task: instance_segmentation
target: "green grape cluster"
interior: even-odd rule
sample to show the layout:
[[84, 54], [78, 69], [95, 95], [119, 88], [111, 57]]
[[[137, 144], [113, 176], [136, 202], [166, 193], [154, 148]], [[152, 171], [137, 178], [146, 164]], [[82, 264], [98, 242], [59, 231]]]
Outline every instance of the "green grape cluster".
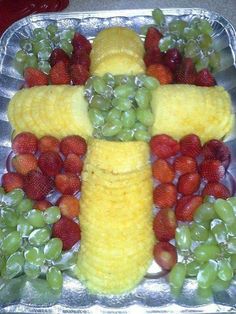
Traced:
[[121, 75], [114, 76], [108, 72], [103, 77], [93, 76], [86, 82], [85, 89], [85, 96], [87, 97], [89, 104], [89, 116], [94, 128], [94, 136], [97, 138], [104, 138], [108, 140], [121, 141], [131, 141], [135, 140], [140, 141], [149, 141], [150, 137], [149, 129], [152, 125], [154, 121], [154, 117], [150, 105], [152, 92], [158, 85], [159, 83], [155, 78], [144, 75], [133, 76]]
[[24, 38], [20, 40], [20, 44], [21, 50], [17, 51], [14, 61], [14, 65], [18, 72], [22, 74], [26, 67], [32, 67], [37, 68], [41, 70], [46, 73], [48, 73], [50, 69], [50, 65], [48, 61], [52, 51], [55, 47], [59, 47], [63, 49], [66, 53], [71, 54], [73, 49], [71, 42], [75, 32], [75, 29], [69, 28], [60, 32], [56, 24], [49, 24], [46, 29], [40, 28], [35, 28], [33, 31], [32, 38]]
[[175, 18], [167, 24], [165, 17], [163, 13], [160, 9], [155, 9], [152, 13], [153, 18], [155, 22], [155, 26], [162, 31], [164, 36], [160, 41], [159, 47], [162, 52], [166, 51], [171, 48], [176, 48], [180, 51], [183, 56], [192, 58], [195, 63], [197, 71], [208, 67], [212, 72], [219, 70], [221, 60], [219, 52], [215, 51], [214, 48], [213, 37], [212, 39], [213, 29], [211, 23], [207, 20], [196, 17], [188, 22], [180, 19], [181, 18]]
[[186, 277], [196, 277], [199, 289], [207, 296], [211, 292], [221, 291], [229, 287], [233, 278], [236, 268], [236, 197], [227, 198], [227, 200], [208, 197], [204, 203], [196, 210], [194, 217], [194, 221], [188, 225], [181, 225], [176, 230], [176, 246], [179, 254], [183, 257], [183, 261], [177, 263], [172, 269], [169, 275], [169, 282], [173, 291], [179, 292], [183, 285]]
[[61, 216], [59, 207], [53, 206], [44, 211], [37, 210], [33, 208], [33, 202], [29, 199], [25, 197], [23, 190], [18, 189], [5, 193], [3, 188], [0, 188], [0, 273], [1, 277], [8, 280], [25, 273], [30, 279], [34, 279], [41, 275], [43, 267], [46, 269], [46, 278], [50, 287], [57, 290], [61, 289], [63, 279], [61, 269], [66, 268], [63, 262], [63, 255], [62, 250], [63, 244], [60, 238], [51, 238], [51, 225], [59, 220]]

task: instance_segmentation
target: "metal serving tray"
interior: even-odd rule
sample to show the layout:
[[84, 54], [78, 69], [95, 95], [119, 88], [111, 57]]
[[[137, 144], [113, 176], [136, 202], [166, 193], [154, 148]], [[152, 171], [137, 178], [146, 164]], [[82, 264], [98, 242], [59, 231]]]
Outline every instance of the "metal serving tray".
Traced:
[[[207, 299], [196, 294], [196, 281], [189, 279], [185, 283], [181, 296], [176, 299], [170, 294], [170, 290], [166, 280], [166, 276], [160, 272], [155, 274], [151, 269], [149, 274], [132, 293], [119, 296], [105, 296], [89, 294], [79, 281], [68, 274], [65, 275], [63, 291], [60, 296], [49, 290], [44, 281], [40, 278], [29, 283], [24, 276], [12, 280], [7, 284], [3, 283], [0, 277], [0, 312], [43, 313], [136, 313], [197, 313], [236, 312], [236, 279], [230, 288]], [[19, 38], [31, 36], [33, 28], [46, 27], [49, 23], [56, 22], [61, 30], [71, 26], [88, 37], [93, 37], [104, 28], [116, 25], [127, 26], [139, 32], [142, 25], [154, 23], [151, 16], [152, 9], [139, 10], [104, 11], [73, 13], [40, 14], [27, 17], [15, 23], [5, 32], [0, 40], [0, 178], [5, 169], [5, 163], [10, 150], [11, 127], [8, 122], [6, 111], [9, 100], [22, 85], [22, 78], [12, 66], [14, 56], [19, 47]], [[233, 111], [236, 112], [236, 34], [234, 28], [225, 18], [214, 12], [210, 12], [202, 9], [175, 8], [171, 9], [163, 9], [168, 21], [176, 17], [189, 20], [197, 16], [208, 19], [212, 22], [214, 30], [213, 36], [217, 47], [222, 56], [222, 64], [221, 69], [216, 75], [217, 82], [226, 88], [232, 97]], [[236, 138], [234, 130], [225, 140], [230, 148], [232, 155], [232, 161], [229, 171], [232, 177], [236, 177]]]

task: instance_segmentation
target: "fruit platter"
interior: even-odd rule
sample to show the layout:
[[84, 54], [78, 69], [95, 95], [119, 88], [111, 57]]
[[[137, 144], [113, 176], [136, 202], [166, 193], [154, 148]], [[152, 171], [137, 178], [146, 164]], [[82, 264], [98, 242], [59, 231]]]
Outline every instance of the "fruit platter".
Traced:
[[31, 15], [17, 22], [7, 29], [0, 40], [0, 302], [0, 311], [12, 312], [125, 313], [180, 313], [189, 312], [200, 313], [231, 312], [236, 309], [236, 153], [236, 70], [235, 66], [236, 34], [231, 24], [219, 14], [200, 9], [157, 9]]

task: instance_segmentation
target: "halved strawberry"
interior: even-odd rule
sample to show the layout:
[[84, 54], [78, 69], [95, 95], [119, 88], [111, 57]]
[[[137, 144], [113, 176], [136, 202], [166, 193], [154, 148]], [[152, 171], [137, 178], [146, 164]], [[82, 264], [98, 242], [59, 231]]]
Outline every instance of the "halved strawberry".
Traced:
[[195, 81], [195, 85], [199, 86], [203, 86], [208, 87], [216, 85], [216, 82], [213, 76], [207, 68], [205, 69], [203, 69], [197, 73]]
[[194, 134], [188, 134], [180, 139], [180, 151], [183, 155], [192, 157], [194, 158], [198, 156], [201, 152], [202, 147], [201, 144], [200, 138], [196, 135]]
[[59, 149], [60, 141], [56, 138], [52, 136], [48, 135], [46, 135], [39, 139], [38, 148], [39, 152], [43, 153], [44, 152], [49, 151], [53, 151], [58, 153], [59, 151]]
[[209, 182], [217, 182], [221, 180], [224, 177], [225, 173], [225, 169], [221, 162], [219, 160], [211, 159], [207, 159], [209, 160], [205, 160], [200, 164], [199, 168], [199, 172], [202, 178], [203, 178]]
[[26, 153], [28, 154], [21, 154], [17, 155], [12, 158], [12, 164], [16, 171], [21, 174], [24, 175], [26, 175], [29, 171], [38, 169], [37, 168], [38, 164], [37, 158], [32, 154]]
[[167, 242], [159, 242], [154, 246], [153, 255], [154, 253], [154, 258], [157, 264], [166, 270], [169, 270], [176, 264], [177, 260], [177, 254], [175, 246]]
[[24, 154], [29, 153], [33, 154], [36, 153], [38, 146], [38, 141], [37, 137], [33, 134], [29, 132], [22, 132], [17, 135], [14, 138], [12, 142], [12, 148], [15, 154]]
[[177, 190], [175, 185], [171, 183], [162, 183], [155, 188], [153, 192], [153, 201], [156, 206], [162, 208], [170, 208], [174, 206], [176, 202], [177, 198]]
[[177, 83], [188, 84], [194, 84], [196, 79], [196, 71], [195, 66], [192, 59], [190, 58], [184, 58], [181, 63], [176, 70], [175, 77]]
[[153, 177], [159, 181], [161, 183], [168, 183], [172, 182], [175, 176], [175, 174], [172, 165], [165, 160], [163, 159], [157, 159], [152, 165], [152, 171]]
[[61, 61], [67, 66], [69, 65], [70, 59], [69, 55], [62, 49], [60, 48], [55, 48], [51, 53], [49, 60], [49, 62], [52, 68], [56, 63], [57, 63]]
[[199, 189], [200, 185], [201, 179], [200, 175], [196, 172], [192, 172], [190, 173], [186, 173], [180, 176], [177, 184], [177, 188], [178, 192], [184, 195], [190, 195], [194, 193]]
[[216, 198], [221, 198], [226, 199], [231, 196], [231, 194], [228, 188], [224, 185], [218, 182], [209, 182], [211, 183], [207, 183], [202, 192], [202, 196], [210, 195], [215, 197]]
[[175, 160], [173, 166], [174, 164], [174, 168], [177, 173], [182, 174], [189, 173], [197, 171], [197, 163], [195, 159], [189, 156], [177, 156]]
[[62, 215], [68, 217], [66, 218], [72, 219], [78, 217], [80, 212], [80, 203], [78, 199], [74, 196], [70, 195], [62, 195], [58, 201], [58, 207], [60, 208], [61, 212]]
[[184, 221], [192, 221], [193, 219], [194, 214], [197, 208], [202, 204], [203, 200], [204, 199], [200, 196], [194, 195], [187, 195], [189, 196], [184, 196], [177, 201], [177, 204], [175, 210], [177, 220]]
[[165, 159], [176, 155], [179, 151], [179, 143], [171, 137], [165, 134], [159, 134], [161, 135], [156, 135], [152, 137], [149, 143], [150, 145], [151, 153], [157, 157]]
[[174, 78], [172, 73], [170, 69], [166, 66], [162, 64], [158, 63], [160, 64], [152, 64], [147, 68], [146, 73], [148, 75], [156, 78], [162, 85], [166, 84], [170, 84], [172, 83]]
[[80, 64], [72, 64], [70, 68], [70, 74], [73, 85], [84, 85], [88, 79], [89, 77], [89, 72], [85, 66]]
[[227, 169], [230, 163], [231, 158], [231, 154], [229, 149], [227, 145], [223, 142], [215, 139], [211, 139], [213, 140], [210, 140], [203, 145], [202, 153], [205, 159], [215, 159], [221, 161], [222, 165]]
[[153, 228], [156, 238], [160, 241], [168, 241], [175, 238], [175, 232], [177, 225], [176, 221], [175, 212], [171, 209], [160, 209], [160, 210], [156, 215], [153, 222]]
[[160, 40], [163, 36], [161, 32], [157, 29], [153, 27], [149, 27], [145, 38], [144, 46], [146, 50], [147, 50], [158, 47], [159, 46], [159, 42]]
[[63, 194], [73, 195], [79, 191], [80, 191], [81, 186], [81, 182], [79, 177], [74, 174], [68, 173], [64, 173], [66, 174], [60, 174], [56, 175], [55, 179], [55, 183], [57, 190]]
[[64, 168], [65, 172], [69, 173], [80, 174], [83, 168], [83, 161], [78, 155], [71, 153], [70, 154], [69, 153], [64, 161]]
[[62, 155], [66, 156], [71, 153], [73, 153], [79, 156], [84, 156], [87, 150], [87, 145], [85, 139], [78, 135], [71, 135], [66, 137], [65, 137], [61, 140], [60, 145], [60, 151], [64, 154]]
[[48, 152], [41, 153], [38, 159], [38, 163], [39, 167], [44, 174], [50, 176], [56, 176], [61, 170], [63, 166], [63, 161], [59, 154], [55, 152], [51, 151], [46, 151]]
[[72, 40], [73, 49], [76, 50], [85, 50], [87, 54], [90, 54], [92, 47], [91, 43], [89, 41], [86, 37], [81, 34], [77, 32], [76, 32]]
[[67, 67], [63, 61], [59, 61], [50, 69], [49, 74], [50, 83], [53, 85], [57, 85], [70, 84], [70, 75]]
[[174, 72], [181, 63], [182, 59], [182, 57], [178, 49], [176, 48], [170, 48], [172, 49], [168, 49], [164, 57], [164, 64], [167, 66]]
[[145, 53], [143, 58], [146, 66], [147, 67], [153, 64], [159, 64], [163, 62], [163, 54], [160, 50], [159, 47], [155, 47], [155, 48], [148, 49]]
[[86, 68], [89, 72], [90, 64], [90, 58], [86, 51], [82, 49], [73, 51], [71, 56], [70, 63], [72, 65], [79, 64]]
[[37, 200], [34, 204], [34, 208], [39, 210], [43, 211], [52, 206], [53, 206], [52, 203], [48, 202], [50, 201], [44, 200], [39, 200], [38, 202]]
[[23, 189], [23, 176], [20, 174], [13, 172], [9, 172], [2, 175], [2, 183], [1, 183], [5, 191], [5, 192], [9, 192], [17, 188]]
[[49, 81], [48, 79], [48, 75], [41, 71], [41, 70], [31, 67], [27, 67], [24, 71], [25, 86], [30, 88], [31, 87], [37, 86], [48, 85]]

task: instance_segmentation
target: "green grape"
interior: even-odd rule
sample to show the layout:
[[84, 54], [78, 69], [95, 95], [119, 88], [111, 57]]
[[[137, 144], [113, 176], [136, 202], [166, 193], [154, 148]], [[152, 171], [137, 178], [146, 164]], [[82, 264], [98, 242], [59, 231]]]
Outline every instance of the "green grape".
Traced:
[[208, 235], [209, 235], [208, 231], [205, 227], [200, 224], [194, 222], [190, 225], [190, 229], [191, 235], [192, 240], [197, 241], [206, 241], [208, 239]]
[[72, 44], [65, 39], [61, 39], [63, 40], [60, 40], [60, 48], [64, 50], [68, 55], [72, 55], [71, 54], [73, 50], [73, 48]]
[[208, 238], [205, 243], [206, 244], [213, 245], [217, 245], [217, 243], [216, 239], [214, 235], [211, 231], [209, 231]]
[[220, 70], [221, 62], [221, 57], [220, 52], [213, 52], [213, 53], [209, 55], [209, 65], [212, 70], [212, 71], [216, 72]]
[[152, 126], [152, 125], [154, 121], [154, 116], [150, 109], [143, 109], [139, 108], [136, 110], [136, 114], [138, 121], [140, 121], [143, 125], [148, 127]]
[[210, 35], [206, 34], [203, 34], [199, 36], [199, 44], [200, 48], [204, 51], [208, 51], [208, 50], [212, 45], [212, 39]]
[[40, 40], [40, 41], [37, 40], [33, 41], [33, 54], [36, 56], [38, 56], [38, 54], [41, 50], [48, 49], [51, 47], [51, 42], [49, 40], [45, 39], [44, 40]]
[[23, 213], [28, 211], [33, 208], [33, 201], [27, 198], [26, 198], [22, 200], [18, 205], [16, 209], [17, 212], [19, 213]]
[[30, 279], [34, 279], [38, 278], [41, 272], [41, 270], [40, 266], [35, 265], [28, 262], [27, 261], [24, 265], [24, 272]]
[[2, 210], [1, 213], [2, 219], [4, 223], [7, 227], [16, 227], [18, 220], [18, 216], [16, 212], [12, 210]]
[[24, 68], [29, 67], [37, 68], [37, 57], [33, 55], [28, 55], [25, 61], [25, 65]]
[[16, 228], [8, 227], [4, 226], [2, 229], [2, 231], [4, 235], [5, 238], [9, 233], [10, 233], [16, 230], [14, 229]]
[[230, 237], [227, 243], [226, 251], [231, 254], [236, 254], [236, 239], [235, 237], [231, 237], [231, 239]]
[[44, 264], [45, 258], [44, 254], [41, 248], [33, 247], [29, 247], [29, 248], [25, 250], [24, 255], [25, 259], [27, 262], [36, 266], [40, 266], [40, 267]]
[[234, 219], [235, 221], [235, 217], [233, 208], [230, 203], [225, 200], [221, 199], [217, 199], [214, 204], [214, 208], [217, 214], [223, 221], [227, 223], [231, 223]]
[[45, 228], [36, 229], [30, 233], [29, 238], [29, 243], [34, 246], [40, 246], [46, 243], [50, 238], [51, 233], [49, 228], [45, 227]]
[[2, 229], [0, 229], [0, 243], [1, 243], [4, 237], [4, 231], [3, 233]]
[[14, 60], [14, 67], [19, 73], [23, 73], [24, 67], [25, 67], [25, 63], [27, 58], [27, 54], [22, 50], [19, 50], [16, 54]]
[[228, 281], [232, 280], [233, 276], [233, 270], [229, 260], [225, 259], [222, 259], [218, 261], [218, 275], [219, 279], [223, 280], [224, 281]]
[[42, 211], [35, 209], [33, 209], [29, 211], [28, 212], [25, 216], [25, 217], [32, 226], [38, 228], [45, 226], [45, 223], [43, 213]]
[[196, 42], [197, 41], [192, 39], [188, 41], [185, 46], [184, 51], [185, 57], [188, 57], [193, 58], [199, 55], [200, 53], [200, 49], [198, 43]]
[[136, 130], [134, 134], [135, 139], [138, 141], [143, 141], [148, 142], [151, 138], [150, 133], [149, 135], [148, 131], [144, 130], [139, 129], [141, 130]]
[[211, 25], [210, 22], [204, 19], [201, 19], [198, 24], [198, 28], [200, 32], [200, 33], [210, 35], [213, 33], [213, 30]]
[[4, 237], [1, 247], [4, 254], [6, 255], [10, 255], [17, 251], [20, 248], [21, 244], [21, 237], [19, 232], [17, 231], [12, 231]]
[[225, 225], [222, 220], [218, 219], [213, 219], [211, 223], [211, 230], [214, 235], [217, 242], [218, 243], [225, 243], [227, 240], [227, 230], [225, 226]]
[[145, 87], [149, 90], [154, 90], [160, 85], [159, 81], [155, 78], [150, 76], [144, 76], [143, 81], [144, 88]]
[[198, 272], [200, 269], [201, 264], [198, 261], [194, 260], [186, 264], [186, 272], [187, 276], [194, 277], [196, 277], [198, 273]]
[[214, 204], [214, 203], [216, 199], [214, 196], [210, 195], [205, 195], [207, 196], [204, 196], [203, 200], [204, 204], [206, 202]]
[[136, 122], [133, 129], [136, 131], [139, 130], [147, 131], [146, 125], [145, 127], [142, 123], [139, 122]]
[[104, 73], [103, 79], [107, 86], [108, 85], [112, 87], [116, 86], [115, 85], [115, 77], [110, 73], [106, 73], [105, 75]]
[[206, 244], [202, 244], [197, 247], [196, 247], [194, 251], [194, 255], [198, 261], [203, 262], [205, 262], [209, 260], [210, 259], [215, 259], [219, 256], [220, 252], [220, 250], [219, 246], [215, 245]]
[[122, 115], [121, 111], [115, 108], [112, 109], [108, 112], [106, 120], [109, 122], [111, 122], [115, 120], [115, 121], [121, 119], [121, 113]]
[[117, 119], [118, 120], [109, 121], [105, 123], [102, 129], [102, 132], [103, 136], [107, 137], [111, 137], [116, 135], [121, 131], [122, 127], [122, 123], [121, 121]]
[[68, 40], [66, 41], [71, 41], [73, 39], [75, 32], [75, 30], [71, 28], [67, 29], [60, 33], [60, 38], [63, 39]]
[[36, 40], [40, 40], [48, 38], [48, 34], [47, 30], [46, 30], [42, 28], [37, 28], [33, 30], [33, 34]]
[[131, 109], [132, 105], [132, 100], [131, 100], [127, 98], [121, 97], [117, 97], [112, 100], [112, 106], [117, 109], [121, 111], [126, 111], [130, 109]]
[[169, 31], [172, 33], [178, 34], [180, 36], [183, 34], [184, 30], [187, 25], [187, 22], [184, 21], [179, 19], [175, 19], [171, 21], [168, 26], [169, 27]]
[[61, 289], [63, 284], [63, 279], [61, 271], [57, 268], [57, 267], [53, 266], [49, 268], [46, 274], [46, 278], [49, 285], [52, 289], [57, 290]]
[[94, 77], [92, 81], [92, 85], [96, 93], [100, 94], [102, 95], [106, 87], [106, 84], [104, 80], [100, 77], [96, 77], [98, 76]]
[[6, 267], [6, 257], [2, 255], [0, 255], [0, 276], [2, 273], [2, 271], [4, 271]]
[[197, 280], [199, 287], [203, 288], [204, 289], [211, 287], [212, 283], [216, 280], [217, 276], [217, 262], [213, 260], [209, 260], [199, 271], [197, 275]]
[[122, 85], [115, 87], [114, 92], [114, 96], [120, 98], [124, 99], [127, 98], [133, 98], [135, 95], [135, 91], [133, 86], [131, 85]]
[[21, 216], [18, 220], [17, 225], [17, 231], [20, 233], [21, 237], [26, 237], [32, 232], [33, 228], [33, 226], [29, 223], [27, 219]]
[[236, 215], [236, 197], [231, 197], [227, 199], [227, 201], [232, 207], [234, 211], [235, 217]]
[[59, 34], [54, 34], [56, 35], [50, 35], [50, 37], [52, 41], [53, 45], [58, 46], [60, 45], [60, 41], [61, 41]]
[[0, 196], [2, 196], [6, 194], [4, 189], [1, 185], [0, 187]]
[[63, 253], [59, 256], [57, 260], [53, 261], [54, 266], [56, 266], [61, 270], [65, 270], [69, 269], [74, 265], [77, 263], [77, 259], [78, 253], [76, 252], [69, 251], [65, 252], [61, 252]]
[[123, 129], [117, 134], [117, 138], [121, 141], [132, 141], [134, 133], [132, 130], [128, 129]]
[[53, 238], [48, 241], [49, 242], [45, 245], [44, 250], [44, 254], [46, 258], [47, 259], [52, 260], [56, 260], [60, 255], [62, 251], [63, 244], [61, 240], [62, 239], [57, 238]]
[[231, 280], [229, 281], [225, 281], [218, 278], [215, 278], [217, 279], [213, 282], [212, 286], [212, 290], [215, 292], [220, 292], [224, 291], [229, 288], [230, 284], [231, 284]]
[[105, 111], [109, 109], [110, 109], [111, 105], [111, 104], [110, 100], [107, 99], [100, 95], [94, 95], [94, 97], [93, 97], [90, 105], [93, 109], [94, 108], [101, 110], [105, 110]]
[[157, 8], [152, 11], [152, 16], [155, 22], [158, 26], [162, 26], [165, 22], [165, 17], [161, 9]]
[[202, 298], [206, 303], [206, 299], [212, 299], [212, 290], [211, 286], [207, 288], [203, 288], [199, 286], [198, 285], [197, 292], [198, 297]]
[[143, 87], [142, 87], [138, 89], [135, 96], [135, 101], [136, 99], [137, 104], [141, 109], [145, 109], [149, 108], [151, 99], [151, 93], [147, 88]]
[[21, 272], [22, 272], [23, 267], [25, 260], [22, 252], [16, 252], [12, 254], [8, 257], [8, 258], [6, 262], [6, 273], [9, 274], [10, 274], [11, 278], [15, 277], [17, 275]]
[[38, 56], [38, 60], [47, 61], [50, 57], [52, 50], [51, 48], [43, 48], [45, 49], [41, 49], [38, 53], [37, 58]]
[[48, 208], [43, 212], [43, 217], [46, 224], [52, 224], [58, 221], [61, 217], [61, 215], [60, 208], [56, 206], [52, 206]]
[[160, 50], [163, 52], [167, 51], [169, 49], [174, 47], [175, 46], [175, 42], [173, 38], [170, 36], [166, 36], [160, 40], [159, 45]]
[[194, 28], [186, 27], [184, 30], [182, 35], [185, 40], [187, 41], [192, 39], [196, 39], [196, 38], [198, 35], [198, 33]]
[[38, 63], [38, 69], [39, 69], [45, 73], [48, 74], [51, 68], [51, 67], [48, 61], [40, 60]]
[[236, 236], [236, 225], [235, 221], [231, 221], [233, 222], [229, 224], [226, 224], [227, 233], [231, 236]]
[[230, 257], [230, 261], [232, 269], [235, 271], [236, 269], [236, 254], [232, 254]]
[[50, 35], [54, 35], [58, 32], [58, 28], [56, 24], [49, 24], [46, 28], [46, 29], [49, 33]]
[[101, 111], [95, 108], [90, 108], [88, 112], [89, 118], [91, 122], [95, 128], [103, 125], [105, 121], [104, 117]]
[[205, 56], [202, 57], [197, 60], [195, 65], [196, 69], [198, 72], [202, 70], [203, 69], [208, 68], [209, 60], [209, 58]]
[[191, 245], [191, 236], [189, 227], [187, 225], [183, 225], [177, 228], [176, 229], [175, 238], [178, 248], [182, 251], [189, 250]]
[[21, 39], [19, 44], [20, 44], [21, 49], [27, 53], [31, 53], [32, 51], [32, 46], [33, 48], [32, 42], [31, 40], [27, 38], [22, 38], [24, 39]]
[[210, 221], [215, 218], [217, 218], [216, 211], [215, 213], [214, 207], [212, 203], [207, 202], [200, 205], [195, 212], [194, 217], [194, 221], [199, 223], [203, 222]]
[[169, 283], [172, 289], [181, 289], [184, 283], [184, 282], [186, 275], [186, 265], [180, 262], [179, 262], [174, 265], [169, 274]]
[[24, 196], [24, 191], [21, 189], [17, 188], [8, 193], [4, 195], [4, 202], [9, 206], [16, 206], [23, 200]]
[[136, 119], [136, 114], [134, 109], [132, 109], [122, 112], [121, 118], [121, 122], [122, 122], [124, 128], [132, 128], [134, 126]]

